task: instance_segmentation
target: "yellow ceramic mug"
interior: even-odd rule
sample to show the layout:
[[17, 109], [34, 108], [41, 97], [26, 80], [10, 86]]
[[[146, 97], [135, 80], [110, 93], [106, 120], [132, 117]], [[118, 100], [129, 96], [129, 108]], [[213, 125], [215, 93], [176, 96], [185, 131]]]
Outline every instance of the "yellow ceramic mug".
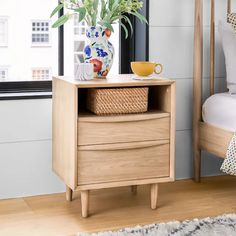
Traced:
[[[139, 76], [148, 76], [154, 73], [158, 74], [162, 73], [163, 69], [163, 68], [162, 64], [155, 63], [153, 62], [138, 61], [136, 62], [131, 62], [131, 68], [134, 74], [138, 75]], [[157, 67], [159, 67], [159, 71], [157, 71]]]

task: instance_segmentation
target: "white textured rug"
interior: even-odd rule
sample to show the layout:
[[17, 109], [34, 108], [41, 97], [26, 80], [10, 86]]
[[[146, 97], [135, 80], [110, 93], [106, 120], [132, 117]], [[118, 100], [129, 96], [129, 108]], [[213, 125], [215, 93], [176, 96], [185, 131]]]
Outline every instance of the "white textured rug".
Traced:
[[128, 228], [122, 229], [118, 231], [111, 231], [94, 233], [90, 234], [84, 233], [78, 233], [77, 236], [236, 236], [236, 214], [230, 214], [228, 215], [219, 216], [214, 218], [196, 219], [189, 221], [178, 222], [178, 221], [166, 223], [148, 225], [144, 226], [139, 226], [132, 228]]

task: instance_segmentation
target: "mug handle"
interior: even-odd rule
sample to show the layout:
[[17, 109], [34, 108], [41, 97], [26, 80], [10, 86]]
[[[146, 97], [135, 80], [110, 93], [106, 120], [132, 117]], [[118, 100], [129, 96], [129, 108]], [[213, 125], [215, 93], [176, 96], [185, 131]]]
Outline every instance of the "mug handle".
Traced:
[[157, 71], [157, 69], [154, 70], [155, 73], [159, 75], [160, 74], [162, 73], [163, 69], [163, 65], [161, 64], [156, 64], [156, 67], [160, 67], [160, 71]]

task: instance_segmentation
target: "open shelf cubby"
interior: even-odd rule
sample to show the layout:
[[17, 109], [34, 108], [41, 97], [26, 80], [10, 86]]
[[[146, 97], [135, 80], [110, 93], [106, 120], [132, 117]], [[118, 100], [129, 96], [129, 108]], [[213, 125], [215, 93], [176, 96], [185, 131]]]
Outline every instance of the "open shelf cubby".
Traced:
[[101, 115], [97, 115], [87, 109], [87, 96], [88, 90], [91, 88], [78, 88], [78, 116], [82, 118], [89, 117], [93, 117], [97, 116], [102, 117], [108, 117], [106, 116], [112, 117], [115, 119], [122, 116], [127, 118], [133, 116], [133, 117], [142, 115], [143, 116], [147, 115], [147, 116], [151, 115], [151, 116], [155, 115], [157, 117], [165, 117], [170, 116], [170, 109], [171, 103], [170, 105], [171, 100], [170, 93], [168, 93], [169, 86], [151, 86], [147, 88], [149, 88], [148, 97], [148, 108], [147, 112], [141, 113], [119, 114]]

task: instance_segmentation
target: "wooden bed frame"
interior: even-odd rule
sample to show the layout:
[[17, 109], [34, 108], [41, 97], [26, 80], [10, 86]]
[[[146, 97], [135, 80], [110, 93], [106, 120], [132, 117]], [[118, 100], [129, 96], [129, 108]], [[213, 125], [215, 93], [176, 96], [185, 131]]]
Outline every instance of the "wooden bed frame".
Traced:
[[[202, 121], [202, 96], [203, 62], [203, 0], [195, 0], [195, 20], [194, 43], [194, 59], [193, 92], [194, 101], [193, 104], [193, 146], [194, 168], [194, 178], [196, 182], [200, 182], [201, 168], [201, 151], [204, 150], [213, 154], [217, 155], [218, 157], [225, 158], [228, 146], [233, 136], [233, 132], [216, 127], [206, 123]], [[213, 95], [214, 93], [214, 84], [215, 56], [215, 0], [211, 0], [211, 14], [210, 37], [210, 94]], [[229, 14], [231, 11], [231, 0], [227, 0], [227, 10]]]

